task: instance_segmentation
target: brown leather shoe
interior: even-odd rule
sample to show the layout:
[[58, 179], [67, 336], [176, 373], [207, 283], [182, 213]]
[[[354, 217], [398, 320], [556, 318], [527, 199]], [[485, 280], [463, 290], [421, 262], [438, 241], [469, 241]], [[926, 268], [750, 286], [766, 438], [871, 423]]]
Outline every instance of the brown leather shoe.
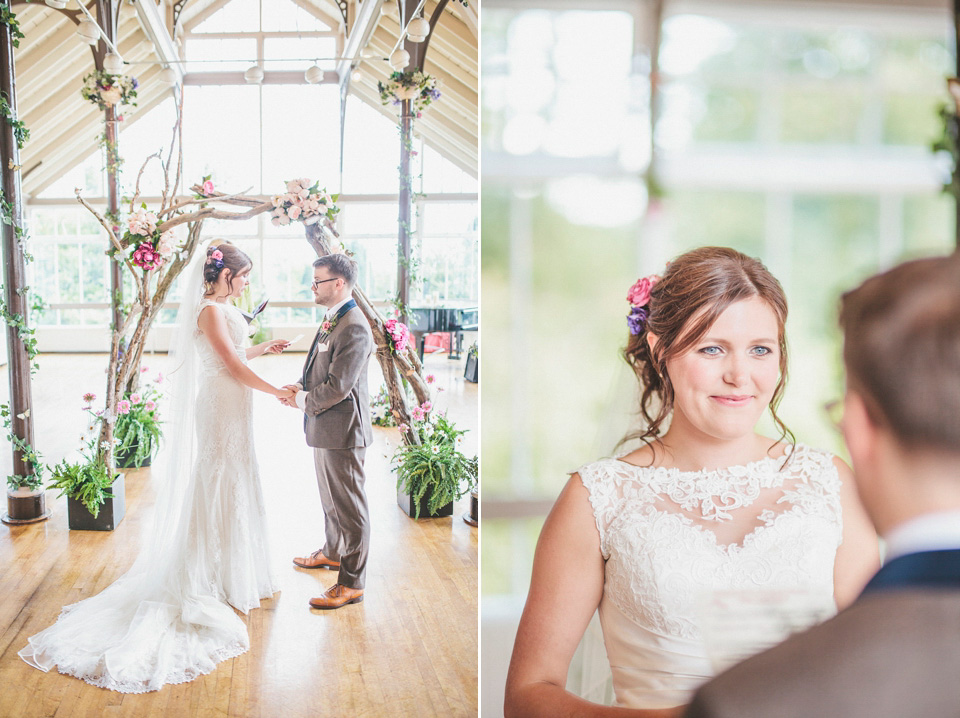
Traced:
[[363, 601], [363, 589], [358, 589], [345, 586], [338, 583], [326, 590], [322, 596], [310, 599], [309, 604], [312, 608], [324, 610], [335, 609], [351, 603], [358, 603]]
[[334, 561], [324, 556], [321, 549], [314, 552], [307, 557], [294, 557], [293, 562], [296, 566], [307, 569], [323, 568], [331, 570], [340, 569], [340, 562]]

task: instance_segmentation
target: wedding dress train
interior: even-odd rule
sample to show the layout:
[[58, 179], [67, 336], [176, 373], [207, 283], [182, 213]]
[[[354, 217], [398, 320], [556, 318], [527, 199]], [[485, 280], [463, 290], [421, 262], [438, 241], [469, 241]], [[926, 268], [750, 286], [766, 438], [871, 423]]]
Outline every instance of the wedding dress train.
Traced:
[[195, 390], [186, 392], [195, 401], [182, 415], [167, 413], [167, 423], [195, 425], [196, 432], [171, 432], [186, 444], [174, 448], [165, 480], [159, 487], [154, 523], [132, 568], [100, 594], [63, 608], [57, 623], [30, 638], [29, 645], [18, 653], [28, 663], [47, 672], [53, 666], [88, 683], [128, 694], [157, 690], [165, 684], [181, 683], [212, 671], [218, 662], [245, 652], [250, 647], [246, 627], [233, 608], [245, 613], [278, 590], [269, 568], [264, 506], [253, 440], [252, 417], [252, 391], [232, 378], [204, 336], [195, 329], [199, 311], [210, 304], [222, 311], [237, 355], [245, 362], [246, 323], [239, 310], [229, 305], [203, 301], [193, 306], [190, 358], [178, 370], [188, 385], [197, 377]]

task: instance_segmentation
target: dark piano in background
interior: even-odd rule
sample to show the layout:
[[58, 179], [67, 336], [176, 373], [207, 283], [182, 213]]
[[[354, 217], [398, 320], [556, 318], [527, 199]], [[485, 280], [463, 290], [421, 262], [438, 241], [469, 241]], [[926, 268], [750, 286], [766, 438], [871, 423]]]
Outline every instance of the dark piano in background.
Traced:
[[464, 331], [478, 331], [479, 315], [478, 307], [409, 307], [408, 312], [408, 327], [415, 341], [421, 361], [423, 360], [426, 334], [437, 333], [448, 333], [450, 337], [450, 351], [447, 358], [460, 359]]

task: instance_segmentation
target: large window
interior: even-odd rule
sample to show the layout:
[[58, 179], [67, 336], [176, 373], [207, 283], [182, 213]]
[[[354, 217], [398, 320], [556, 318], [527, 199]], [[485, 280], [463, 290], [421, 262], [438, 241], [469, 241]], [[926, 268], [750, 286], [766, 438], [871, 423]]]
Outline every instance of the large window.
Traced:
[[636, 417], [636, 383], [618, 353], [625, 343], [626, 290], [638, 276], [659, 272], [670, 258], [696, 245], [728, 245], [762, 259], [783, 283], [789, 299], [790, 384], [780, 413], [802, 442], [843, 453], [819, 406], [842, 391], [836, 312], [838, 294], [874, 271], [906, 258], [953, 249], [953, 203], [941, 193], [938, 163], [928, 148], [940, 130], [936, 107], [947, 99], [943, 77], [951, 72], [948, 17], [902, 11], [845, 13], [841, 23], [828, 7], [798, 15], [760, 4], [684, 4], [688, 11], [664, 19], [660, 55], [660, 110], [654, 131], [656, 180], [649, 185], [650, 19], [641, 5], [606, 3], [601, 11], [545, 1], [540, 9], [491, 0], [483, 12], [483, 369], [484, 543], [482, 586], [490, 605], [522, 607], [534, 546], [544, 515], [572, 470], [611, 451]]
[[[270, 1], [268, 13], [260, 0], [232, 0], [185, 31], [185, 66], [182, 195], [209, 174], [218, 190], [269, 196], [283, 191], [286, 180], [303, 177], [319, 180], [329, 192], [341, 194], [337, 226], [346, 249], [354, 254], [360, 265], [360, 285], [372, 301], [386, 307], [396, 297], [400, 137], [396, 123], [355, 97], [347, 97], [341, 158], [341, 100], [336, 83], [305, 84], [302, 72], [316, 60], [324, 69], [333, 70], [342, 40], [339, 30], [312, 9], [281, 0]], [[32, 283], [51, 307], [38, 318], [41, 327], [84, 325], [106, 327], [109, 322], [109, 273], [106, 238], [93, 217], [72, 198], [76, 186], [103, 211], [105, 189], [102, 151], [97, 151], [45, 190], [27, 211], [35, 264], [31, 265]], [[478, 220], [477, 181], [417, 139], [412, 171], [417, 198], [413, 241], [422, 268], [411, 292], [411, 300], [474, 305], [478, 302]], [[254, 259], [253, 296], [272, 299], [264, 319], [269, 327], [312, 324], [317, 316], [309, 286], [314, 256], [300, 223], [275, 228], [265, 215], [241, 222], [208, 220], [204, 225], [204, 237], [222, 237], [236, 243]], [[175, 115], [172, 98], [155, 107], [132, 124], [121, 125], [122, 193], [131, 198], [138, 183], [142, 200], [154, 206], [164, 189], [161, 161], [167, 161]], [[247, 69], [252, 57], [271, 71], [290, 71], [291, 84], [241, 85], [220, 83], [224, 73]], [[161, 157], [150, 160], [140, 175], [142, 161], [158, 151]], [[172, 311], [161, 314], [160, 322], [175, 316]], [[175, 288], [169, 300], [180, 299]]]

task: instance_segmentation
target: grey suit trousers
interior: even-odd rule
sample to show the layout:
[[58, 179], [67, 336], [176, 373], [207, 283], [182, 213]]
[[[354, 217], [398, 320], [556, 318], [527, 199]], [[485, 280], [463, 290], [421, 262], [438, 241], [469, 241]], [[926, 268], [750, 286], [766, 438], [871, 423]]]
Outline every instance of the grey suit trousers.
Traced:
[[364, 485], [365, 478], [363, 468], [366, 449], [362, 447], [341, 449], [314, 448], [314, 459], [321, 501], [325, 519], [325, 542], [322, 552], [327, 558], [340, 562], [338, 584], [361, 590], [364, 586], [370, 533], [367, 501]]

